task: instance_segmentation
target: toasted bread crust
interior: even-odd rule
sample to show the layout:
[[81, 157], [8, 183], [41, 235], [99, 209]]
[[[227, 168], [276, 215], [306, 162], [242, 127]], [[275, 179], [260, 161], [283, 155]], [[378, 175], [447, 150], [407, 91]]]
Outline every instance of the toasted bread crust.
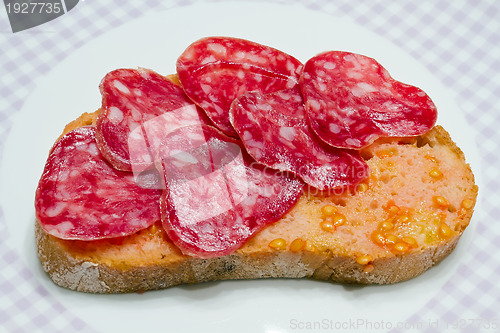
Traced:
[[[56, 284], [73, 290], [96, 293], [124, 293], [165, 288], [177, 285], [232, 279], [283, 278], [309, 278], [344, 283], [377, 284], [389, 284], [407, 280], [419, 275], [450, 254], [456, 246], [472, 215], [477, 193], [474, 177], [461, 151], [442, 127], [437, 126], [426, 135], [412, 139], [383, 139], [374, 144], [375, 148], [361, 153], [369, 159], [385, 142], [401, 149], [426, 149], [430, 152], [446, 153], [441, 165], [449, 159], [453, 159], [450, 163], [452, 169], [461, 171], [459, 196], [472, 201], [472, 206], [457, 213], [458, 207], [446, 210], [436, 209], [441, 216], [447, 214], [446, 222], [453, 231], [451, 235], [440, 237], [433, 228], [431, 241], [419, 241], [419, 246], [403, 253], [398, 253], [370, 242], [369, 234], [384, 217], [367, 215], [364, 220], [345, 227], [344, 235], [352, 234], [350, 245], [323, 237], [319, 231], [307, 230], [308, 239], [316, 245], [310, 250], [293, 251], [289, 248], [282, 250], [271, 249], [268, 245], [269, 239], [279, 236], [293, 241], [297, 236], [288, 231], [297, 223], [297, 229], [306, 215], [294, 214], [294, 210], [308, 209], [307, 214], [311, 209], [307, 198], [302, 198], [302, 202], [281, 220], [257, 234], [240, 249], [227, 256], [209, 259], [202, 259], [182, 255], [157, 226], [154, 231], [145, 231], [139, 235], [130, 236], [118, 241], [88, 243], [62, 240], [47, 234], [37, 222], [35, 230], [38, 254], [44, 269]], [[371, 243], [369, 269], [358, 261], [359, 256], [366, 253]], [[331, 197], [313, 197], [316, 205], [331, 203]], [[367, 199], [360, 199], [354, 194], [345, 196], [350, 203], [347, 207]], [[428, 187], [434, 191], [447, 189], [430, 181]]]
[[49, 235], [36, 223], [36, 237], [38, 252], [44, 269], [57, 285], [73, 290], [92, 293], [123, 293], [161, 289], [183, 284], [191, 284], [212, 281], [237, 279], [284, 278], [307, 278], [342, 283], [377, 284], [390, 284], [407, 280], [419, 275], [449, 255], [458, 243], [460, 235], [448, 240], [437, 246], [427, 248], [423, 251], [385, 258], [381, 258], [373, 261], [374, 270], [370, 273], [365, 273], [362, 266], [357, 263], [354, 257], [321, 253], [296, 253], [288, 251], [236, 254], [210, 259], [188, 258], [182, 262], [165, 266], [155, 265], [132, 268], [125, 270], [72, 257], [55, 237]]

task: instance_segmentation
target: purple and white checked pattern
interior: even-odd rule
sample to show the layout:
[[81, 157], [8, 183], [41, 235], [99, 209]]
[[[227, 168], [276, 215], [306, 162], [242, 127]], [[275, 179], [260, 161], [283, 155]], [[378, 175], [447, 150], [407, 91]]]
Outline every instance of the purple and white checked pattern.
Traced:
[[[452, 322], [465, 318], [500, 321], [500, 254], [500, 225], [497, 220], [500, 215], [500, 162], [500, 100], [500, 4], [497, 0], [421, 1], [405, 0], [401, 1], [313, 0], [280, 0], [272, 2], [298, 5], [340, 17], [346, 17], [392, 41], [414, 56], [451, 90], [470, 124], [471, 133], [463, 133], [476, 140], [482, 157], [483, 199], [482, 206], [484, 219], [479, 221], [469, 253], [450, 281], [422, 308], [407, 320], [415, 323], [437, 319]], [[80, 1], [79, 5], [65, 16], [24, 33], [12, 34], [4, 10], [0, 10], [0, 69], [0, 162], [2, 157], [3, 145], [11, 127], [11, 115], [22, 108], [24, 102], [35, 87], [35, 80], [48, 72], [52, 65], [62, 60], [77, 48], [99, 35], [134, 18], [160, 10], [182, 6], [190, 6], [203, 1], [192, 0], [148, 1], [146, 6], [140, 1], [115, 1]], [[0, 331], [15, 332], [94, 332], [88, 325], [65, 308], [37, 283], [30, 270], [24, 266], [17, 253], [6, 245], [7, 232], [0, 209]], [[472, 324], [452, 332], [480, 332]], [[425, 332], [443, 332], [429, 325], [423, 328]]]

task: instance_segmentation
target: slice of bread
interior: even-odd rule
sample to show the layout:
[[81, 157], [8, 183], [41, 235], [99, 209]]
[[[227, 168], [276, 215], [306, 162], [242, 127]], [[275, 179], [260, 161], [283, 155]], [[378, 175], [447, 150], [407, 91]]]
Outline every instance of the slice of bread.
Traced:
[[[232, 254], [223, 257], [204, 259], [186, 256], [168, 239], [159, 222], [147, 229], [127, 237], [93, 241], [62, 240], [47, 234], [36, 222], [36, 241], [38, 253], [44, 269], [57, 285], [84, 292], [107, 293], [133, 292], [164, 288], [177, 285], [229, 279], [286, 278], [310, 278], [344, 283], [387, 284], [406, 280], [419, 275], [452, 252], [471, 218], [478, 190], [474, 182], [474, 176], [461, 151], [442, 127], [436, 126], [423, 137], [380, 139], [360, 152], [370, 167], [370, 177], [355, 188], [327, 195], [321, 193], [305, 192], [295, 207], [281, 219], [255, 235], [242, 247]], [[95, 113], [84, 115], [66, 126], [65, 132], [77, 127], [95, 123]]]

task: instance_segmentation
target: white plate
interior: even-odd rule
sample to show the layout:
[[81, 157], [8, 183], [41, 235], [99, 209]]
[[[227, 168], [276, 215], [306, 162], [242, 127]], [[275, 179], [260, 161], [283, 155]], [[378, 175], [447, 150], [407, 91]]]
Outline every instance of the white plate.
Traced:
[[14, 119], [12, 131], [6, 143], [1, 173], [3, 186], [0, 196], [9, 232], [9, 246], [16, 250], [44, 287], [71, 312], [99, 331], [142, 332], [192, 331], [215, 332], [276, 332], [297, 331], [309, 324], [321, 325], [322, 330], [356, 324], [360, 332], [370, 324], [379, 326], [389, 322], [394, 327], [419, 310], [451, 277], [465, 254], [473, 234], [475, 223], [466, 231], [456, 251], [442, 263], [415, 279], [394, 285], [361, 287], [302, 280], [230, 281], [172, 288], [143, 294], [115, 295], [92, 295], [69, 291], [55, 286], [42, 271], [34, 250], [33, 227], [35, 216], [33, 206], [34, 192], [50, 147], [66, 123], [83, 113], [93, 111], [100, 106], [99, 83], [107, 71], [122, 67], [147, 67], [164, 74], [174, 73], [176, 57], [192, 42], [204, 36], [221, 35], [245, 38], [275, 47], [289, 53], [304, 62], [313, 55], [326, 50], [347, 50], [375, 57], [399, 80], [421, 87], [432, 97], [439, 109], [439, 123], [444, 124], [464, 151], [478, 177], [479, 159], [473, 138], [462, 135], [470, 132], [459, 109], [446, 89], [416, 60], [391, 43], [349, 21], [307, 10], [302, 7], [240, 2], [201, 5], [170, 10], [138, 19], [103, 35], [77, 50], [38, 82], [37, 88]]

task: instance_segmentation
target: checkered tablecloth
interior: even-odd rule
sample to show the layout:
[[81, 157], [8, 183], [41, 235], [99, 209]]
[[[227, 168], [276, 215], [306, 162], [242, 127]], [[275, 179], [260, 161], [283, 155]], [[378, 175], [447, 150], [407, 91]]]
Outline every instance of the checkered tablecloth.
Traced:
[[[481, 208], [483, 219], [476, 220], [477, 226], [469, 252], [453, 276], [428, 303], [408, 318], [408, 322], [440, 320], [457, 324], [455, 332], [500, 332], [500, 130], [500, 0], [461, 0], [457, 1], [405, 0], [396, 1], [382, 0], [361, 1], [355, 0], [266, 0], [287, 5], [301, 6], [337, 17], [346, 17], [396, 44], [416, 58], [448, 88], [464, 113], [472, 133], [466, 134], [475, 138], [482, 161], [480, 170], [483, 181]], [[52, 66], [92, 39], [115, 27], [125, 24], [132, 19], [158, 11], [183, 6], [195, 6], [203, 1], [189, 0], [153, 1], [81, 0], [79, 4], [66, 15], [28, 32], [12, 34], [4, 8], [0, 9], [0, 163], [2, 158], [3, 144], [12, 125], [11, 116], [23, 107], [24, 102], [35, 88], [39, 78], [47, 74]], [[6, 242], [9, 235], [0, 209], [0, 332], [94, 332], [90, 326], [61, 304], [44, 289], [16, 253]], [[422, 329], [427, 332], [440, 332], [430, 324]]]

